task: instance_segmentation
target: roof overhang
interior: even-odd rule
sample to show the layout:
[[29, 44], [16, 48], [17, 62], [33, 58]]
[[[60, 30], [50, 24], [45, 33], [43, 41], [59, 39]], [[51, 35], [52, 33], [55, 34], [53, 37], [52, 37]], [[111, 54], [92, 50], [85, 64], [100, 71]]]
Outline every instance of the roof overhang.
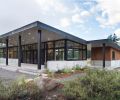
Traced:
[[108, 39], [99, 39], [101, 40], [97, 40], [87, 41], [87, 43], [92, 45], [92, 47], [102, 47], [103, 45], [104, 42], [106, 47], [110, 47], [114, 48], [118, 50], [120, 50], [120, 46], [116, 43]]
[[55, 40], [60, 39], [67, 39], [77, 42], [84, 44], [88, 44], [87, 43], [86, 41], [82, 39], [67, 33], [55, 28], [45, 24], [38, 21], [34, 22], [30, 24], [26, 25], [22, 27], [9, 32], [4, 34], [0, 36], [0, 40], [3, 39], [8, 38], [6, 37], [10, 37], [17, 38], [19, 34], [22, 34], [23, 35], [24, 33], [25, 37], [29, 31], [29, 30], [36, 29], [36, 31], [32, 33], [34, 33], [35, 36], [35, 32], [37, 33], [37, 30], [42, 30], [43, 36], [43, 37], [45, 40], [46, 41], [47, 41], [46, 37], [49, 36], [49, 37], [55, 39], [53, 40], [57, 39]]

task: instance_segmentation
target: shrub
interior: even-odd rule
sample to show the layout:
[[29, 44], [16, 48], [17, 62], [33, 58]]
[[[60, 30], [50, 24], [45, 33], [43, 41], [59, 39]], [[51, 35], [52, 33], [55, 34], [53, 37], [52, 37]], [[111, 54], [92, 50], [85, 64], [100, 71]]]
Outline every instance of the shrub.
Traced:
[[8, 97], [7, 92], [7, 87], [4, 86], [1, 80], [0, 83], [0, 100], [7, 100]]
[[74, 70], [79, 70], [84, 72], [84, 71], [88, 70], [88, 66], [82, 67], [80, 65], [77, 65], [71, 69]]
[[68, 74], [66, 73], [71, 73], [72, 71], [72, 69], [66, 68], [59, 70], [55, 73], [61, 73], [59, 74], [63, 73]]
[[18, 83], [18, 81], [16, 81], [12, 83], [8, 86], [4, 86], [1, 82], [0, 85], [0, 100], [40, 100], [38, 99], [42, 97], [41, 93], [42, 93], [40, 89], [33, 83], [28, 83], [30, 84], [26, 83], [25, 84], [25, 80], [21, 80], [21, 81], [20, 83], [20, 79]]
[[87, 70], [85, 76], [69, 82], [66, 82], [64, 88], [63, 87], [63, 92], [65, 95], [67, 99], [78, 100], [120, 100], [120, 72], [114, 71], [97, 70]]
[[81, 70], [81, 69], [80, 65], [77, 65], [71, 69], [75, 70]]

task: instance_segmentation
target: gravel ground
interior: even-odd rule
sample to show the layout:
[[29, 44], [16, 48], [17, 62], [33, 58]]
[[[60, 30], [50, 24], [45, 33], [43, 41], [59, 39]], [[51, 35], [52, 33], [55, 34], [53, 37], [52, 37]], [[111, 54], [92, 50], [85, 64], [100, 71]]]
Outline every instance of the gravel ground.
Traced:
[[2, 82], [6, 83], [6, 84], [21, 77], [30, 78], [34, 78], [36, 76], [33, 75], [25, 74], [18, 72], [14, 72], [2, 69], [0, 69], [0, 80], [2, 80]]

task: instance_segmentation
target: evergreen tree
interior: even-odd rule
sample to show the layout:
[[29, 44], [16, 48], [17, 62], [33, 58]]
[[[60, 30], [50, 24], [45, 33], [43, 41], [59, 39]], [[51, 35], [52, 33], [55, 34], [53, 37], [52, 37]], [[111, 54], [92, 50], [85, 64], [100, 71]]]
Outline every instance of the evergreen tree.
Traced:
[[107, 37], [107, 39], [108, 39], [116, 43], [120, 40], [120, 37], [119, 39], [115, 33], [112, 35], [112, 34]]

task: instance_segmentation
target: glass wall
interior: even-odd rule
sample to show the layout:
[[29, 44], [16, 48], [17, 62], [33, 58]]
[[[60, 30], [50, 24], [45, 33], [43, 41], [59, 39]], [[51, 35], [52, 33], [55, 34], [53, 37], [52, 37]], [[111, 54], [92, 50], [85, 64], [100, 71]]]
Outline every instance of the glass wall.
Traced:
[[27, 63], [36, 64], [37, 62], [37, 44], [31, 44], [27, 45], [23, 45], [22, 48], [22, 63]]
[[64, 60], [64, 42], [65, 44], [64, 40], [56, 40], [58, 41], [54, 41], [46, 42], [45, 45], [47, 45], [46, 48], [47, 46], [46, 50], [47, 60]]
[[82, 44], [78, 43], [68, 40], [67, 43], [67, 53], [68, 57], [67, 55], [67, 60], [83, 60], [87, 59], [86, 54], [87, 56], [86, 52], [87, 54], [87, 46]]
[[[70, 40], [66, 40], [62, 39], [64, 40], [60, 40], [44, 42], [42, 43], [41, 56], [41, 60], [42, 64], [44, 64], [46, 60], [47, 61], [53, 60], [60, 61], [64, 60], [65, 57], [67, 61], [68, 60], [86, 60], [87, 58], [86, 54], [87, 52], [87, 46]], [[38, 47], [37, 43], [32, 44], [22, 45], [22, 55], [21, 53], [22, 58], [21, 62], [24, 63], [38, 64], [37, 63], [38, 53], [37, 49]], [[8, 52], [9, 58], [18, 58], [18, 47], [9, 47], [9, 54]], [[5, 57], [6, 53], [6, 49], [5, 48], [1, 48], [0, 51], [0, 57]], [[66, 49], [66, 53], [65, 51]]]
[[13, 59], [18, 58], [18, 48], [16, 47], [10, 47], [8, 50], [8, 57], [11, 58], [15, 58]]

